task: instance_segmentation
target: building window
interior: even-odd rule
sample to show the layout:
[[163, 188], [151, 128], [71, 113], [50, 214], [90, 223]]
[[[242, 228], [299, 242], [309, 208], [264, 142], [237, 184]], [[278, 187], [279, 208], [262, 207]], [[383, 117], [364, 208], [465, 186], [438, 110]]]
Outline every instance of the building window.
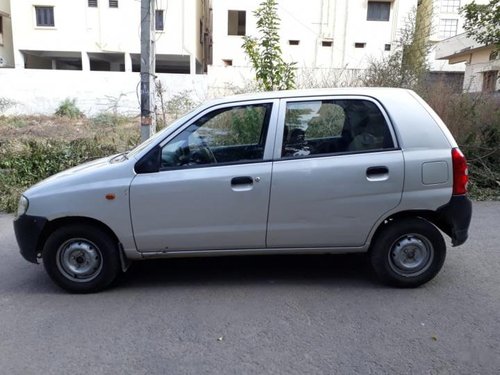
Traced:
[[54, 17], [54, 7], [40, 6], [35, 6], [36, 18], [36, 25], [40, 27], [53, 27], [55, 26]]
[[118, 0], [109, 0], [109, 7], [112, 8], [118, 8]]
[[0, 45], [4, 46], [3, 37], [3, 18], [0, 14]]
[[370, 21], [389, 21], [390, 17], [390, 8], [391, 4], [390, 2], [374, 1], [368, 1], [368, 5], [367, 20]]
[[88, 0], [88, 7], [98, 7], [98, 0]]
[[246, 11], [230, 10], [228, 12], [228, 35], [233, 35], [242, 36], [246, 35]]
[[231, 66], [233, 65], [233, 61], [230, 59], [223, 59], [222, 61], [224, 66], [227, 67], [227, 66]]
[[291, 45], [296, 46], [300, 44], [300, 41], [298, 40], [289, 40], [289, 45]]
[[329, 40], [323, 40], [322, 43], [322, 47], [332, 47], [333, 45], [333, 41]]
[[482, 91], [485, 92], [494, 92], [496, 89], [496, 84], [498, 77], [498, 71], [488, 71], [483, 73], [483, 84]]
[[441, 12], [446, 13], [451, 13], [458, 14], [458, 13], [460, 6], [460, 0], [441, 0]]
[[366, 43], [357, 42], [356, 44], [355, 42], [355, 48], [365, 48], [366, 44]]
[[439, 29], [439, 35], [441, 39], [444, 39], [452, 37], [456, 35], [457, 33], [458, 20], [456, 19], [442, 19], [440, 20]]
[[385, 44], [384, 46], [384, 50], [386, 51], [390, 51], [391, 49], [391, 44]]
[[155, 10], [155, 30], [159, 31], [163, 31], [164, 29], [164, 11], [162, 10]]

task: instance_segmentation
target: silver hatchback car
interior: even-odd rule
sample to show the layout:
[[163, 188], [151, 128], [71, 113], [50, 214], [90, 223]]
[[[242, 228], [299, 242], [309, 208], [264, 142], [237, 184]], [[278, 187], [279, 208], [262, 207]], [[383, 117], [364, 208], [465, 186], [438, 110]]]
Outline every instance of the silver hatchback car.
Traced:
[[409, 90], [352, 88], [258, 93], [208, 102], [191, 112], [131, 151], [90, 162], [57, 174], [32, 187], [22, 195], [14, 224], [17, 240], [24, 258], [35, 263], [42, 259], [47, 272], [58, 285], [72, 292], [92, 292], [105, 288], [134, 260], [172, 257], [259, 254], [367, 253], [375, 272], [384, 282], [401, 287], [415, 287], [433, 279], [445, 261], [446, 246], [439, 229], [451, 237], [454, 247], [466, 242], [472, 209], [466, 191], [468, 179], [466, 161], [449, 131], [433, 110], [415, 93]]

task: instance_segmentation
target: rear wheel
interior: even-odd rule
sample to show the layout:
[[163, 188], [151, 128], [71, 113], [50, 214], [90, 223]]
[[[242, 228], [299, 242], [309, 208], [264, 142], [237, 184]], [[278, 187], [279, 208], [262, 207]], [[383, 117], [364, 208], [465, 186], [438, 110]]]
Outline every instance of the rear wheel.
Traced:
[[116, 278], [120, 271], [120, 264], [117, 245], [107, 233], [99, 228], [87, 225], [71, 225], [57, 229], [51, 234], [45, 244], [42, 255], [45, 268], [52, 280], [61, 287], [71, 292], [81, 293], [94, 292], [104, 289]]
[[387, 284], [402, 287], [415, 287], [423, 284], [435, 277], [442, 267], [446, 256], [446, 245], [440, 232], [430, 223], [423, 219], [417, 218], [409, 218], [389, 223], [375, 239], [370, 252], [371, 264], [378, 277]]

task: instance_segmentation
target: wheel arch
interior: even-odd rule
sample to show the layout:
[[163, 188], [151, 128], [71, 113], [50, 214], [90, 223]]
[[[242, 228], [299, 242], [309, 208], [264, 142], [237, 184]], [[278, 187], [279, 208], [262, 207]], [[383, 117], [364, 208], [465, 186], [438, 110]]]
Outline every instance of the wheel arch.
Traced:
[[436, 211], [428, 210], [408, 210], [391, 214], [385, 218], [376, 226], [375, 226], [369, 239], [368, 252], [372, 248], [372, 244], [377, 240], [377, 238], [386, 226], [391, 224], [393, 222], [408, 218], [421, 218], [427, 221], [435, 226], [444, 232], [449, 236], [448, 230], [442, 220], [440, 216]]
[[112, 229], [104, 223], [96, 219], [88, 217], [78, 216], [68, 216], [54, 219], [46, 223], [38, 241], [37, 248], [41, 252], [49, 236], [56, 230], [64, 226], [77, 224], [80, 225], [88, 225], [99, 228], [109, 235], [118, 246], [120, 241]]

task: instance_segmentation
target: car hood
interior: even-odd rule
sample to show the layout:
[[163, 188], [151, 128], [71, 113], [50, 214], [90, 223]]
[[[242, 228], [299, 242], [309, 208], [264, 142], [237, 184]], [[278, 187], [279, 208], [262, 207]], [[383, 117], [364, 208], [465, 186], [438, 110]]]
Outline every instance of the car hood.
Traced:
[[[122, 162], [113, 162], [117, 155], [114, 155], [90, 161], [85, 163], [60, 172], [41, 181], [29, 188], [24, 194], [29, 198], [38, 195], [47, 195], [51, 192], [56, 193], [61, 189], [70, 189], [79, 185], [97, 183], [117, 177], [117, 171], [123, 170], [125, 165], [129, 165], [130, 161], [124, 158]], [[129, 168], [129, 174], [133, 174], [133, 166]], [[123, 176], [123, 173], [118, 173], [119, 174]]]

